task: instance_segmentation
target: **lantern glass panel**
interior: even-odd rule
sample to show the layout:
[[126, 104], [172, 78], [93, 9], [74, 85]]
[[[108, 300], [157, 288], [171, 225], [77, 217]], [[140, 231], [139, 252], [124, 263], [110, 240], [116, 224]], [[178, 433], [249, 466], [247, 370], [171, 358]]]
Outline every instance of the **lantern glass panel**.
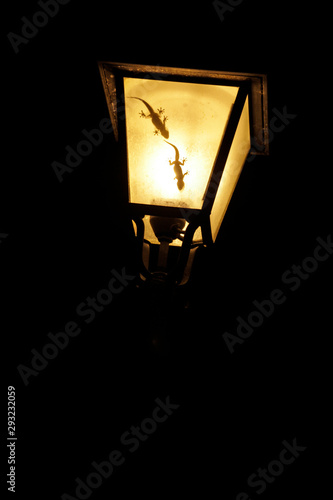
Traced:
[[229, 153], [223, 172], [213, 205], [210, 217], [213, 242], [217, 236], [225, 214], [232, 196], [251, 146], [249, 108], [248, 98], [247, 97], [244, 106]]
[[[211, 85], [140, 78], [124, 77], [124, 86], [129, 194], [129, 203], [201, 209], [206, 190], [230, 113], [238, 91], [238, 86]], [[241, 139], [243, 139], [244, 133], [242, 128]]]

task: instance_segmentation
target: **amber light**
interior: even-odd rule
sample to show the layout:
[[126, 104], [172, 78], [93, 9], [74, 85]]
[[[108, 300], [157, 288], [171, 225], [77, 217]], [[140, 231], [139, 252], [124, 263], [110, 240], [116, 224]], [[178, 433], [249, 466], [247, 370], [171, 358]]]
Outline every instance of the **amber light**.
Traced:
[[[183, 283], [191, 251], [199, 245], [210, 245], [215, 241], [246, 159], [251, 150], [251, 138], [261, 141], [263, 154], [268, 154], [267, 121], [266, 76], [262, 75], [235, 74], [175, 68], [154, 67], [104, 62], [99, 65], [111, 118], [126, 170], [129, 212], [135, 223], [136, 234], [142, 241], [143, 254], [149, 253], [151, 245], [161, 245], [159, 263], [163, 262], [164, 275], [168, 276], [167, 264], [169, 245], [181, 247], [178, 267], [173, 276], [173, 282]], [[144, 280], [151, 278], [153, 274], [149, 269], [149, 257], [143, 255], [142, 276]]]

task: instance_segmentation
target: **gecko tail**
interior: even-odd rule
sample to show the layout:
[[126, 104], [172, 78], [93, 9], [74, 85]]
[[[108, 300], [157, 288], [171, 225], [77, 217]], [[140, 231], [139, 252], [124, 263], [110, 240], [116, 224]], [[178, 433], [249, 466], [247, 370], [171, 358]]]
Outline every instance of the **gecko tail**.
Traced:
[[132, 96], [128, 96], [128, 98], [133, 99], [139, 100], [140, 101], [146, 104], [146, 103], [147, 102], [142, 99], [138, 97]]
[[129, 99], [133, 99], [140, 100], [142, 102], [144, 101], [140, 98], [133, 96], [128, 96]]

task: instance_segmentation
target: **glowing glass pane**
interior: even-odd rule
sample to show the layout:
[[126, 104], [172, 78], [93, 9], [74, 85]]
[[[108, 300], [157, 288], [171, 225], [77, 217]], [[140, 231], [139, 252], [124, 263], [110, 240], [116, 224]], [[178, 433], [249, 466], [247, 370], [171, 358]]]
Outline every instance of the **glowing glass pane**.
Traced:
[[129, 201], [132, 203], [200, 209], [225, 128], [239, 87], [188, 83], [134, 78], [124, 78], [124, 88], [126, 123], [129, 189]]
[[221, 181], [219, 185], [210, 216], [213, 241], [215, 241], [230, 201], [249, 151], [251, 146], [249, 118], [249, 108], [248, 99], [247, 97], [234, 138], [223, 173]]

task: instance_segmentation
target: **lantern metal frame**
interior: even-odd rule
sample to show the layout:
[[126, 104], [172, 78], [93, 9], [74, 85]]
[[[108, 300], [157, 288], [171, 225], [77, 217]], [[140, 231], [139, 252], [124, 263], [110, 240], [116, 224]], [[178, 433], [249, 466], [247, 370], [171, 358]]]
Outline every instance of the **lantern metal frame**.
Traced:
[[[268, 111], [267, 96], [267, 76], [262, 74], [236, 73], [213, 71], [107, 62], [103, 61], [98, 64], [115, 137], [118, 143], [118, 158], [124, 199], [126, 199], [126, 212], [136, 226], [141, 283], [157, 282], [184, 285], [189, 279], [196, 250], [202, 245], [210, 247], [213, 243], [210, 221], [210, 214], [236, 132], [247, 97], [249, 101], [251, 142], [255, 142], [255, 148], [250, 148], [249, 155], [269, 155]], [[129, 202], [127, 159], [127, 147], [125, 105], [124, 98], [124, 77], [152, 80], [163, 80], [211, 85], [238, 86], [238, 92], [230, 113], [206, 190], [201, 209], [196, 209], [133, 203]], [[175, 265], [170, 269], [167, 264], [169, 245], [172, 241], [170, 234], [160, 238], [157, 264], [153, 272], [150, 263], [150, 253], [153, 244], [145, 239], [143, 218], [146, 216], [158, 217], [170, 220], [170, 225], [174, 232], [174, 237], [182, 240], [182, 247], [177, 247], [179, 254]], [[176, 228], [179, 218], [189, 223], [184, 233]], [[195, 243], [193, 237], [200, 226], [203, 240]]]

